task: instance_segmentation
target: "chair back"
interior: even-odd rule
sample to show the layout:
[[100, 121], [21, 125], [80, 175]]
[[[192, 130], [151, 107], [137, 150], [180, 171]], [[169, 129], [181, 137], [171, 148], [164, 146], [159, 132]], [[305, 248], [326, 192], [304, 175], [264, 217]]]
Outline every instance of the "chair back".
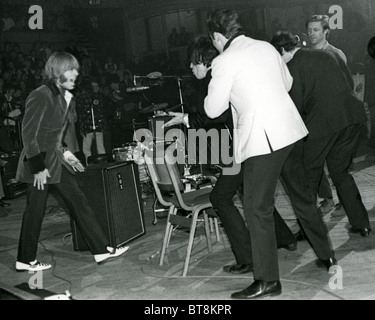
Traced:
[[179, 169], [177, 160], [174, 154], [175, 150], [178, 150], [178, 144], [174, 142], [165, 152], [165, 164], [169, 174], [170, 179], [174, 188], [175, 195], [179, 203], [180, 207], [186, 210], [192, 210], [191, 206], [186, 205], [183, 199], [182, 195], [184, 188], [181, 177]]
[[[163, 192], [176, 193], [176, 189], [180, 193], [184, 188], [183, 184], [180, 177], [176, 179], [176, 187], [172, 180], [168, 169], [166, 164], [164, 155], [164, 150], [160, 150], [163, 152], [156, 152], [156, 148], [152, 150], [147, 150], [144, 155], [145, 163], [150, 174], [151, 179], [158, 199], [161, 204], [167, 206], [172, 204], [163, 196]], [[177, 172], [175, 174], [179, 174], [177, 164], [176, 165]]]

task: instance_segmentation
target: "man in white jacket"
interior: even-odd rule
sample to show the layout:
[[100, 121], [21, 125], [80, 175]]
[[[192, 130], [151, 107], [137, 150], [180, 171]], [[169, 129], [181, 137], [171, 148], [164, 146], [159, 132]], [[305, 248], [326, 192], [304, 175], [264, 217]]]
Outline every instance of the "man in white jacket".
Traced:
[[233, 10], [221, 9], [210, 14], [208, 18], [208, 28], [213, 44], [221, 54], [212, 61], [212, 77], [205, 102], [205, 111], [210, 118], [215, 118], [221, 115], [231, 102], [234, 125], [234, 156], [237, 163], [242, 165], [244, 186], [244, 211], [251, 239], [253, 256], [254, 282], [244, 290], [232, 294], [232, 298], [243, 299], [251, 299], [266, 295], [276, 295], [281, 293], [281, 284], [279, 280], [277, 249], [273, 216], [274, 196], [276, 185], [281, 174], [294, 209], [317, 255], [326, 268], [335, 263], [329, 243], [327, 232], [307, 186], [307, 181], [302, 163], [302, 148], [300, 142], [308, 133], [303, 121], [288, 93], [292, 86], [293, 80], [286, 65], [276, 50], [269, 43], [252, 39], [243, 35], [242, 26], [237, 22], [238, 16]]

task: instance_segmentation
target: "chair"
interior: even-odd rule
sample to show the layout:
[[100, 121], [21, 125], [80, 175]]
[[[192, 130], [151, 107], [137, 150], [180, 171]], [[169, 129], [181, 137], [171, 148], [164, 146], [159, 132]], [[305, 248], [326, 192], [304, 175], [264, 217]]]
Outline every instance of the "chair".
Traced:
[[[218, 223], [216, 213], [212, 209], [212, 205], [209, 198], [212, 188], [191, 191], [184, 193], [184, 187], [179, 170], [178, 165], [173, 156], [173, 144], [167, 150], [160, 153], [147, 151], [145, 154], [145, 162], [147, 167], [158, 199], [161, 204], [169, 208], [167, 221], [160, 258], [159, 265], [162, 266], [164, 262], [164, 258], [170, 242], [173, 231], [173, 226], [178, 225], [189, 228], [190, 232], [187, 248], [187, 252], [184, 264], [182, 276], [186, 276], [187, 274], [196, 229], [198, 221], [198, 217], [202, 211], [205, 229], [205, 233], [207, 241], [208, 251], [212, 251], [211, 233], [212, 225], [210, 227], [210, 221], [214, 220], [217, 241], [220, 241]], [[178, 209], [182, 209], [192, 214], [186, 216], [182, 216], [177, 214]], [[211, 209], [209, 213], [205, 211]], [[164, 194], [169, 193], [169, 195]]]

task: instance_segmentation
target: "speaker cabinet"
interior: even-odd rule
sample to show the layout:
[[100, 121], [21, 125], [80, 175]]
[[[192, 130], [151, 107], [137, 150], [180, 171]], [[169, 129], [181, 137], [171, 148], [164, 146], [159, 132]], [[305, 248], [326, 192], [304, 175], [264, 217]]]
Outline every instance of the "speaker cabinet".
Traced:
[[[79, 184], [86, 196], [99, 222], [103, 228], [109, 239], [111, 247], [123, 245], [145, 234], [145, 228], [143, 206], [139, 177], [138, 165], [133, 162], [125, 162], [123, 163], [103, 163], [92, 165], [87, 167], [85, 172], [78, 175]], [[79, 251], [84, 251], [89, 250], [88, 246], [77, 226], [71, 218], [71, 225], [72, 229], [74, 250]]]
[[14, 155], [7, 157], [3, 159], [6, 163], [5, 165], [0, 167], [1, 177], [3, 187], [4, 191], [5, 199], [13, 199], [27, 193], [27, 184], [20, 182], [15, 179], [16, 175], [19, 156], [18, 154], [14, 154]]

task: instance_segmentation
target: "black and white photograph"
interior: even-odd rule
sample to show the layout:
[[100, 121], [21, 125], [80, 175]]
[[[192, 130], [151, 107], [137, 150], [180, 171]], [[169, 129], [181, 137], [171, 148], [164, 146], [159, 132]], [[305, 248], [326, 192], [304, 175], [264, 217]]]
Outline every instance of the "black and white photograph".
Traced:
[[298, 300], [313, 301], [375, 300], [375, 66], [375, 2], [371, 0], [83, 0], [0, 0], [0, 300], [98, 300], [125, 301], [132, 313], [140, 317], [183, 318], [212, 316], [225, 318], [240, 316], [243, 304], [252, 301]]

